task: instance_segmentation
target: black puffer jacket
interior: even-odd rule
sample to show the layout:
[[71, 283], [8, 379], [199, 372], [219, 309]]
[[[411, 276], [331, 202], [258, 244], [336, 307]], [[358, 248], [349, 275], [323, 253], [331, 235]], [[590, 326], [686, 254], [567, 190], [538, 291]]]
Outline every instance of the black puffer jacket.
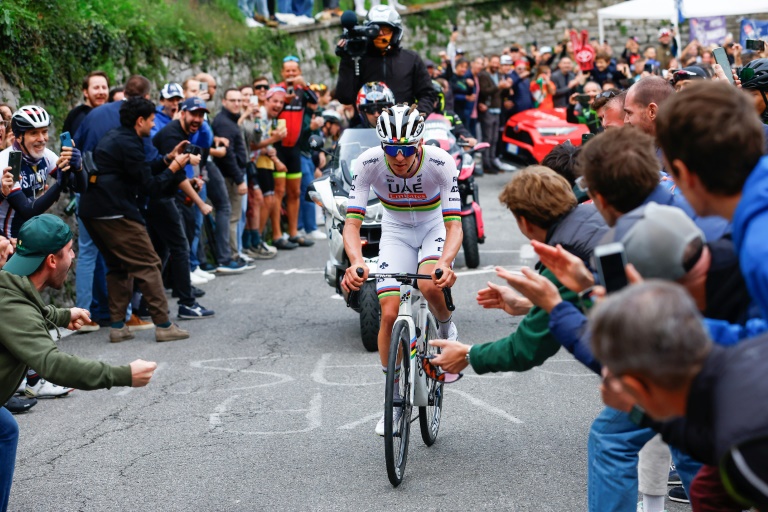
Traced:
[[360, 59], [360, 76], [356, 78], [353, 60], [347, 56], [342, 56], [339, 67], [339, 76], [336, 88], [336, 97], [344, 105], [354, 105], [360, 88], [367, 82], [384, 82], [393, 92], [396, 102], [412, 104], [418, 101], [418, 109], [426, 118], [432, 111], [437, 95], [433, 87], [431, 78], [421, 57], [416, 52], [397, 47], [391, 49], [383, 56], [371, 45], [367, 54]]

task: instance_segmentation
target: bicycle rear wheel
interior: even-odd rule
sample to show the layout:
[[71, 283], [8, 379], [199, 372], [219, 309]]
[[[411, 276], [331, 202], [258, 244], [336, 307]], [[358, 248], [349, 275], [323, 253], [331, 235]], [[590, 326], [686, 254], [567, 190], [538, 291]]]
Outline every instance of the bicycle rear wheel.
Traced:
[[[396, 487], [402, 482], [407, 459], [410, 428], [410, 420], [412, 408], [409, 402], [410, 385], [411, 381], [410, 368], [410, 362], [411, 342], [409, 324], [404, 320], [398, 320], [394, 325], [391, 339], [388, 362], [385, 395], [385, 427], [384, 431], [385, 455], [388, 477], [392, 485]], [[401, 367], [398, 377], [396, 373], [397, 365]]]
[[[428, 390], [428, 406], [419, 407], [419, 421], [422, 439], [427, 446], [432, 446], [436, 441], [440, 425], [443, 397], [443, 384], [431, 379], [426, 379]], [[428, 343], [431, 339], [437, 338], [437, 326], [435, 318], [432, 314], [428, 314], [425, 336], [426, 348], [427, 355], [439, 353], [439, 348], [430, 346]]]

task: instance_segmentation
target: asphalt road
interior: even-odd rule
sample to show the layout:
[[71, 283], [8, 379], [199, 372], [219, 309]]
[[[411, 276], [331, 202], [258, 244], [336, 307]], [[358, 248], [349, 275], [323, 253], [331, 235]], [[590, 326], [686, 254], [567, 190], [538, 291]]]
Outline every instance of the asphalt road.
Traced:
[[[141, 358], [159, 362], [158, 372], [147, 388], [73, 392], [69, 398], [42, 401], [28, 414], [17, 416], [21, 432], [10, 510], [119, 511], [381, 510], [387, 506], [410, 510], [463, 509], [467, 510], [574, 511], [586, 509], [586, 444], [589, 425], [601, 408], [597, 378], [563, 350], [541, 367], [522, 374], [478, 376], [469, 371], [462, 381], [447, 388], [439, 437], [435, 445], [427, 449], [414, 429], [404, 484], [393, 490], [387, 479], [382, 440], [372, 432], [383, 408], [383, 380], [377, 355], [366, 352], [359, 339], [358, 316], [337, 298], [321, 277], [327, 249], [323, 241], [312, 247], [283, 252], [244, 275], [220, 277], [203, 287], [208, 293], [200, 302], [217, 311], [215, 319], [183, 322], [193, 333], [191, 340], [157, 344], [152, 331], [137, 332], [136, 339], [112, 346], [105, 331], [67, 337], [60, 342], [63, 351], [120, 365]], [[519, 269], [524, 241], [511, 215], [498, 204], [497, 195], [509, 175], [479, 178], [488, 241], [481, 248], [481, 268], [469, 272], [460, 253], [456, 266], [460, 276], [453, 293], [460, 339], [472, 343], [496, 340], [512, 332], [520, 319], [480, 308], [473, 297], [494, 276], [493, 265]]]

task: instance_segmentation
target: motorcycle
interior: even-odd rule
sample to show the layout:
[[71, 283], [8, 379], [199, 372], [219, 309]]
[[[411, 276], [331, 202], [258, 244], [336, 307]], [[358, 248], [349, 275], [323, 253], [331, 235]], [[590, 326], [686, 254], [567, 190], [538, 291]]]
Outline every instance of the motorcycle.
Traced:
[[[342, 236], [345, 223], [347, 205], [353, 178], [354, 161], [367, 149], [380, 146], [380, 142], [375, 129], [367, 128], [350, 128], [343, 132], [334, 151], [328, 153], [331, 159], [327, 168], [328, 172], [309, 185], [307, 196], [324, 210], [325, 224], [329, 247], [329, 256], [324, 269], [325, 282], [347, 301], [348, 306], [359, 314], [362, 343], [366, 350], [373, 352], [378, 349], [378, 335], [381, 313], [375, 282], [371, 277], [364, 283], [359, 292], [349, 295], [341, 288], [341, 281], [350, 262], [344, 248]], [[383, 207], [375, 194], [371, 190], [365, 215], [360, 232], [363, 256], [366, 264], [373, 272], [377, 269]], [[322, 147], [322, 137], [312, 136], [309, 144], [314, 148]]]
[[491, 146], [487, 143], [479, 143], [469, 150], [464, 150], [470, 145], [457, 139], [451, 131], [451, 124], [443, 115], [432, 113], [425, 121], [424, 139], [430, 144], [441, 148], [448, 152], [454, 159], [459, 173], [457, 185], [460, 197], [463, 236], [462, 247], [464, 252], [465, 262], [468, 268], [477, 268], [480, 264], [479, 248], [478, 244], [484, 243], [485, 239], [484, 227], [479, 199], [478, 187], [474, 179], [475, 159], [474, 154]]

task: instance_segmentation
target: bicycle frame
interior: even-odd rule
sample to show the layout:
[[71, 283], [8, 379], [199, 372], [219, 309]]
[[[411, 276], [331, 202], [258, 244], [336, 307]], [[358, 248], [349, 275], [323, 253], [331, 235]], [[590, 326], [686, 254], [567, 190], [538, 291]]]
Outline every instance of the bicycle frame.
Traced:
[[[409, 396], [407, 397], [408, 403], [414, 406], [428, 406], [428, 387], [426, 374], [421, 369], [417, 356], [426, 353], [426, 344], [425, 337], [429, 312], [427, 302], [419, 290], [415, 288], [407, 282], [400, 282], [400, 303], [396, 322], [403, 319], [409, 327], [410, 343], [410, 350], [408, 363], [410, 367], [410, 374], [413, 379], [413, 384], [410, 388]], [[414, 318], [412, 304], [417, 303], [417, 310]], [[401, 398], [406, 401], [406, 396]]]

